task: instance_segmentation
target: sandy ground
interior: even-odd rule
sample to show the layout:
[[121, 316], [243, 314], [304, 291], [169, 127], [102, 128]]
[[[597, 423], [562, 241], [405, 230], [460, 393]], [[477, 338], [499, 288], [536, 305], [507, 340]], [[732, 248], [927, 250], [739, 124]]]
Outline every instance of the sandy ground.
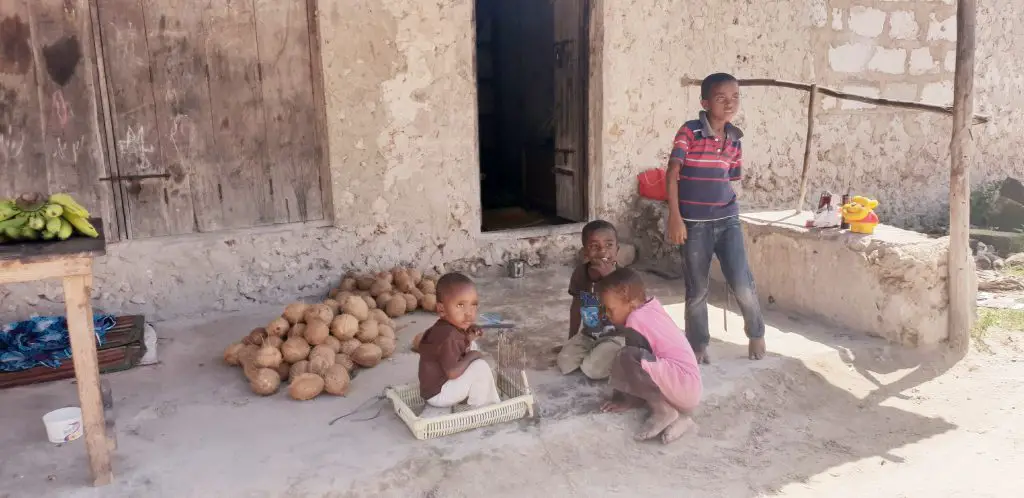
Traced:
[[[643, 414], [604, 415], [596, 412], [604, 387], [576, 376], [555, 375], [551, 348], [566, 334], [568, 269], [533, 271], [526, 280], [481, 279], [485, 310], [499, 311], [519, 322], [515, 332], [528, 343], [531, 382], [538, 397], [538, 417], [425, 442], [416, 441], [387, 405], [376, 419], [373, 407], [332, 425], [327, 423], [381, 393], [385, 386], [413, 380], [417, 356], [407, 351], [410, 338], [432, 322], [425, 314], [403, 319], [398, 352], [393, 359], [356, 377], [350, 396], [299, 403], [281, 394], [266, 398], [251, 395], [240, 371], [220, 364], [222, 347], [281, 311], [275, 308], [219, 318], [159, 324], [161, 364], [108, 375], [114, 390], [119, 447], [115, 459], [115, 484], [101, 489], [90, 489], [83, 441], [57, 446], [47, 443], [39, 416], [48, 410], [76, 402], [74, 385], [67, 381], [0, 392], [0, 497], [431, 497], [768, 496], [1017, 497], [1024, 480], [1024, 359], [1019, 361], [1024, 335], [994, 329], [985, 338], [984, 352], [974, 351], [959, 362], [936, 353], [913, 352], [768, 311], [770, 357], [758, 363], [746, 359], [741, 317], [731, 312], [725, 332], [720, 308], [712, 308], [714, 364], [704, 368], [706, 401], [695, 417], [700, 429], [671, 445], [639, 444], [631, 440]], [[650, 285], [681, 322], [681, 285], [647, 276]]]

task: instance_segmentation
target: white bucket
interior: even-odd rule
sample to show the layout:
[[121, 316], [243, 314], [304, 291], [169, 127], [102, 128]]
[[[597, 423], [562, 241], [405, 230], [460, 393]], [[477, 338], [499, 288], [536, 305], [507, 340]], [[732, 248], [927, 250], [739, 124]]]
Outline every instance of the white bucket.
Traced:
[[82, 415], [80, 407], [65, 407], [50, 412], [41, 417], [46, 428], [47, 435], [50, 442], [57, 444], [73, 441], [81, 437], [83, 431], [82, 426]]

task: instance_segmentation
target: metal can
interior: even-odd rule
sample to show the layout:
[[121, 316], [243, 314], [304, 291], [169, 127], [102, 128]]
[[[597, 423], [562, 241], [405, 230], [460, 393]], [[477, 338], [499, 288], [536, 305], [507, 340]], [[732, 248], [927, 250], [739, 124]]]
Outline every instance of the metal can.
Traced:
[[523, 278], [525, 275], [525, 262], [522, 260], [510, 260], [507, 265], [507, 273], [510, 278]]
[[[840, 209], [844, 206], [850, 202], [850, 197], [849, 193], [842, 195]], [[841, 222], [840, 229], [849, 229], [850, 226], [845, 217], [841, 213]]]

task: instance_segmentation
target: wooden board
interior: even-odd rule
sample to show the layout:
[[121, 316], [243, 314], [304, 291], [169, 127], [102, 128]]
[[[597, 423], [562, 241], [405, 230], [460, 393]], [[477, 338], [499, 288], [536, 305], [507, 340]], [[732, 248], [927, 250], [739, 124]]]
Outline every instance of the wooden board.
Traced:
[[[8, 0], [0, 14], [5, 38], [2, 43], [11, 45], [12, 60], [0, 74], [0, 178], [0, 197], [12, 197], [27, 191], [52, 192], [68, 192], [82, 204], [108, 222], [108, 232], [117, 235], [111, 189], [98, 180], [108, 173], [103, 157], [102, 136], [96, 119], [97, 97], [95, 88], [94, 53], [90, 27], [91, 19], [86, 0]], [[29, 62], [25, 61], [27, 43]]]
[[99, 28], [104, 41], [103, 48], [118, 176], [171, 174], [171, 178], [150, 178], [112, 182], [115, 188], [120, 189], [129, 237], [138, 238], [194, 232], [194, 219], [187, 175], [170, 163], [173, 155], [166, 149], [166, 137], [170, 132], [169, 121], [160, 119], [167, 105], [157, 106], [157, 100], [165, 98], [166, 92], [157, 92], [153, 53], [156, 48], [151, 41], [151, 8], [144, 7], [142, 0], [101, 0], [97, 3]]
[[310, 59], [310, 35], [307, 20], [306, 0], [255, 0], [256, 35], [262, 85], [262, 96], [266, 119], [266, 168], [270, 173], [270, 193], [273, 203], [275, 223], [296, 222], [323, 219], [323, 203], [314, 124], [317, 118], [315, 110]]
[[575, 221], [585, 220], [584, 199], [585, 162], [586, 155], [585, 138], [585, 119], [586, 109], [585, 92], [586, 80], [585, 61], [586, 49], [585, 24], [586, 0], [554, 0], [555, 54], [555, 153], [556, 209], [558, 216]]
[[105, 254], [106, 244], [104, 233], [104, 225], [101, 219], [93, 218], [89, 220], [95, 226], [100, 236], [95, 238], [76, 235], [64, 241], [36, 241], [20, 243], [10, 243], [0, 244], [0, 260], [18, 260], [24, 262], [29, 262], [60, 257], [97, 257]]

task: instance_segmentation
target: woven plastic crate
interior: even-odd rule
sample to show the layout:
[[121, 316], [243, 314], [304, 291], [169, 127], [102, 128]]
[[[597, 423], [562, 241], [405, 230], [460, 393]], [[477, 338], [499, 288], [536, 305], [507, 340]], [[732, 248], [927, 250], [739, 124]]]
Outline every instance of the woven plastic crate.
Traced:
[[420, 395], [418, 383], [389, 387], [384, 391], [399, 418], [403, 420], [417, 439], [422, 440], [445, 436], [486, 426], [518, 420], [533, 415], [534, 400], [524, 370], [516, 372], [495, 371], [497, 386], [503, 402], [474, 409], [463, 409], [456, 413], [426, 418], [416, 415], [425, 407], [425, 402]]

